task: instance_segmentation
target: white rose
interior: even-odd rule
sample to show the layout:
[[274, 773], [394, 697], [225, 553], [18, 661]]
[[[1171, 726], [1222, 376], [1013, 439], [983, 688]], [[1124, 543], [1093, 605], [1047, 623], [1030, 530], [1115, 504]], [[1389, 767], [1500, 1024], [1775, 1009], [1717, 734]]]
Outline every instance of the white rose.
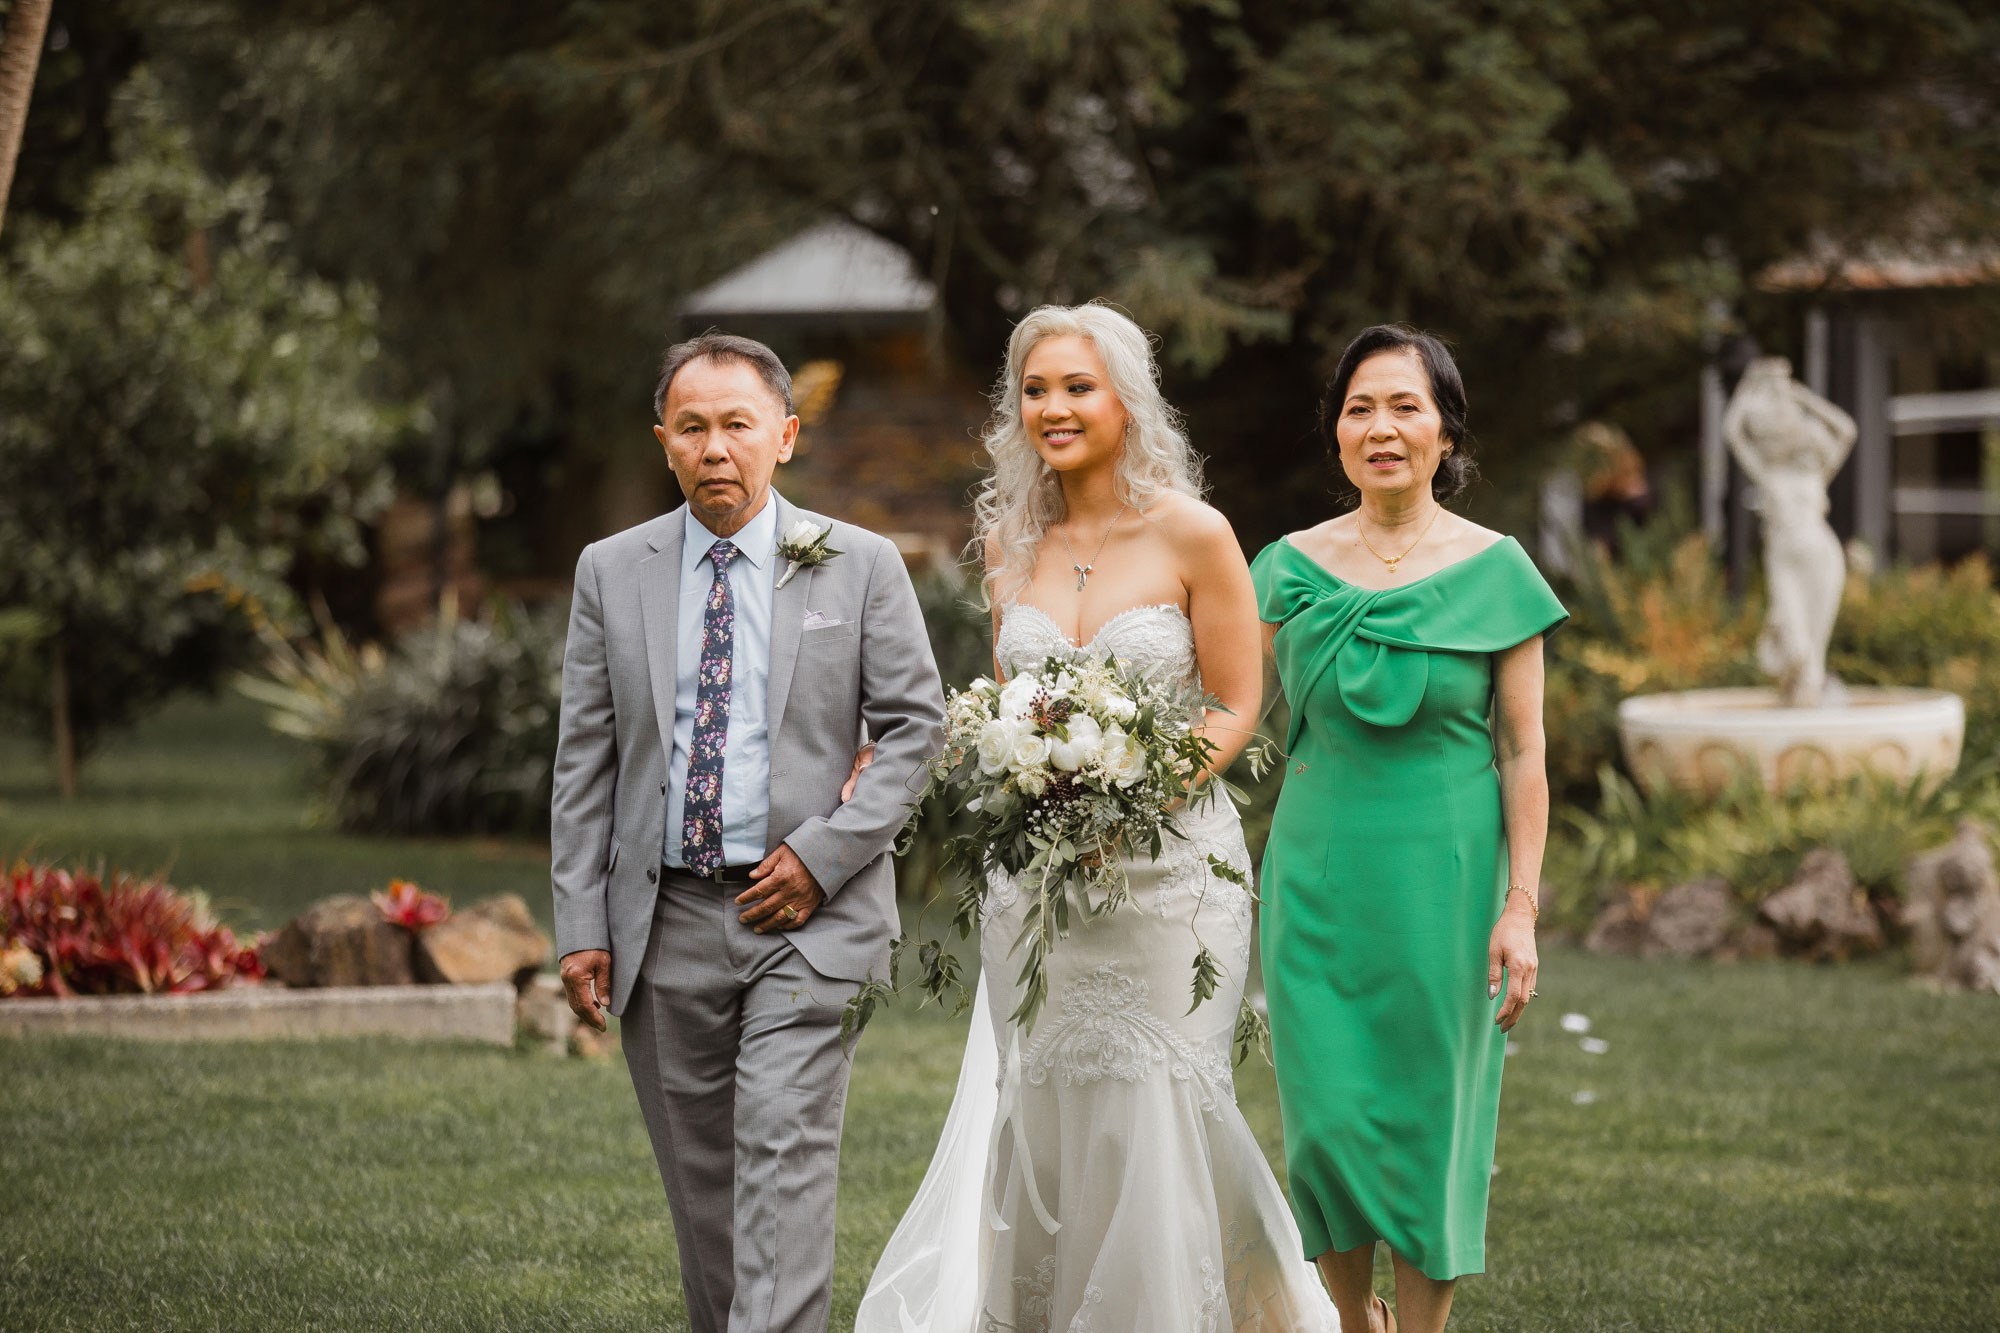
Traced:
[[790, 546], [808, 547], [818, 540], [822, 531], [808, 519], [798, 519], [784, 533], [783, 544]]
[[1009, 766], [1018, 773], [1039, 768], [1050, 758], [1050, 743], [1048, 738], [1033, 729], [1031, 725], [1016, 723]]
[[1068, 739], [1054, 742], [1051, 748], [1050, 760], [1056, 768], [1069, 772], [1078, 770], [1095, 756], [1102, 739], [1102, 732], [1095, 720], [1086, 713], [1071, 716], [1066, 725]]
[[981, 730], [977, 738], [976, 749], [980, 770], [989, 775], [1000, 773], [1007, 768], [1014, 745], [1014, 730], [1006, 721], [995, 720], [987, 723]]
[[1127, 695], [1117, 691], [1107, 691], [1105, 701], [1100, 705], [1105, 713], [1119, 723], [1129, 723], [1137, 714], [1137, 706]]
[[1047, 788], [1047, 781], [1041, 770], [1033, 769], [1021, 773], [1016, 777], [1017, 784], [1022, 792], [1031, 798], [1038, 798], [1044, 794]]
[[1039, 679], [1031, 673], [1025, 673], [1009, 680], [1006, 686], [1000, 691], [999, 710], [1002, 718], [1015, 719], [1024, 716], [1030, 703], [1041, 687]]
[[[1105, 739], [1100, 761], [1111, 780], [1122, 788], [1128, 788], [1143, 778], [1147, 769], [1147, 756], [1143, 745], [1137, 737], [1126, 735], [1114, 729]], [[1118, 741], [1114, 747], [1111, 738], [1115, 736]]]

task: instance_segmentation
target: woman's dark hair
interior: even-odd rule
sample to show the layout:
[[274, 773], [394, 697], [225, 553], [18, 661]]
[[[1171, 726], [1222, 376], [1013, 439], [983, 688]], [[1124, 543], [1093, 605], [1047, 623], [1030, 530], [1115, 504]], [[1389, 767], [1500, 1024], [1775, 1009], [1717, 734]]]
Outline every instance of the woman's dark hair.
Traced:
[[1337, 421], [1354, 373], [1365, 360], [1383, 352], [1414, 351], [1425, 367], [1433, 401], [1441, 417], [1441, 435], [1454, 447], [1441, 459], [1431, 484], [1434, 497], [1442, 503], [1459, 494], [1477, 472], [1469, 456], [1471, 437], [1467, 427], [1467, 401], [1462, 378], [1446, 344], [1434, 336], [1401, 324], [1382, 324], [1363, 329], [1344, 349], [1322, 396], [1319, 411], [1320, 429], [1335, 460], [1336, 477], [1344, 490], [1352, 490], [1339, 463]]

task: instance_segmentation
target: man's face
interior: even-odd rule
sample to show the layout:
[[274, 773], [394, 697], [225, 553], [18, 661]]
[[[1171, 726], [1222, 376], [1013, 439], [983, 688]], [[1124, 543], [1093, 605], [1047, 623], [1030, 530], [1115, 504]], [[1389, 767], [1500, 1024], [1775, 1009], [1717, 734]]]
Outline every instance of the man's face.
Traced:
[[776, 465], [790, 459], [800, 424], [750, 364], [702, 357], [686, 365], [675, 375], [664, 405], [662, 422], [654, 428], [691, 508], [711, 532], [730, 537], [762, 509]]

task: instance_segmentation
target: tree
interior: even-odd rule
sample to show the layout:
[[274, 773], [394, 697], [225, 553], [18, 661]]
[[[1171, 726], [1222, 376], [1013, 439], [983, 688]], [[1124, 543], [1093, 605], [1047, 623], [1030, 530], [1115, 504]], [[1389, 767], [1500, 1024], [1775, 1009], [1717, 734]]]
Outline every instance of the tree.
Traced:
[[1755, 285], [1766, 265], [1796, 255], [1983, 243], [2000, 228], [2000, 11], [1974, 0], [1686, 0], [1125, 0], [1118, 4], [941, 0], [495, 0], [474, 24], [449, 0], [129, 0], [217, 160], [266, 171], [310, 265], [379, 284], [397, 369], [412, 392], [449, 382], [461, 422], [445, 455], [472, 459], [525, 423], [581, 445], [630, 435], [637, 393], [674, 299], [817, 212], [841, 212], [907, 247], [943, 291], [953, 342], [973, 364], [995, 365], [1008, 324], [1034, 302], [1112, 296], [1162, 334], [1172, 397], [1189, 411], [1223, 501], [1253, 542], [1324, 511], [1326, 463], [1309, 425], [1328, 358], [1360, 324], [1393, 317], [1439, 329], [1459, 343], [1495, 488], [1474, 497], [1488, 507], [1531, 488], [1536, 457], [1581, 417], [1609, 417], [1653, 450], [1686, 440], [1704, 341], [1741, 326], [1782, 347], [1797, 313]]
[[48, 23], [52, 0], [15, 0], [6, 11], [4, 27], [0, 27], [0, 225], [4, 225], [8, 197], [25, 124], [28, 107]]
[[92, 183], [74, 226], [25, 218], [0, 270], [0, 609], [14, 613], [0, 701], [49, 729], [64, 792], [74, 793], [77, 762], [101, 735], [180, 687], [211, 684], [237, 660], [260, 625], [295, 612], [286, 573], [300, 557], [361, 560], [360, 523], [388, 499], [384, 463], [396, 417], [369, 397], [367, 381], [376, 346], [371, 295], [301, 275], [283, 253], [281, 232], [263, 216], [265, 185], [252, 177], [216, 184], [194, 165], [187, 136], [166, 117], [156, 83], [141, 74], [119, 95], [114, 163]]

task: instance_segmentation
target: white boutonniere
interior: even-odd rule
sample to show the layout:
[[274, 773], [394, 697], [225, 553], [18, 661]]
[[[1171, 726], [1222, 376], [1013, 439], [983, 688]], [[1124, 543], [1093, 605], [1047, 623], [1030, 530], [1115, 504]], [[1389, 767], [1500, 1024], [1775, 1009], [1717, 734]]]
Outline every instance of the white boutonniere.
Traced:
[[800, 519], [787, 530], [778, 545], [778, 553], [789, 563], [775, 586], [781, 590], [803, 568], [821, 565], [843, 553], [827, 545], [833, 526], [828, 523], [824, 529], [816, 528], [810, 520]]

